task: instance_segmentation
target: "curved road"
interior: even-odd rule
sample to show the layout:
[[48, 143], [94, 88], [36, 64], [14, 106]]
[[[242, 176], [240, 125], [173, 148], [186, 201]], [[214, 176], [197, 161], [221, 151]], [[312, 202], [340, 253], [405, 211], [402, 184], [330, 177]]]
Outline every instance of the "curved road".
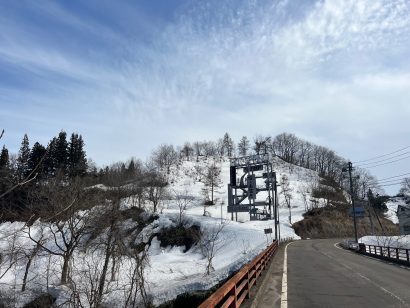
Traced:
[[367, 257], [336, 247], [337, 240], [324, 240], [304, 240], [291, 243], [287, 249], [287, 304], [289, 308], [304, 307], [410, 307], [410, 269]]

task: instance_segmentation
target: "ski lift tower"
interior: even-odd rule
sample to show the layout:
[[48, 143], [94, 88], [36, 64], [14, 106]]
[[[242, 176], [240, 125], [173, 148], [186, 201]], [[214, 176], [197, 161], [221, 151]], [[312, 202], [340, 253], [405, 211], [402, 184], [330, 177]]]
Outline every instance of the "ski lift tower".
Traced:
[[[231, 219], [234, 220], [234, 214], [236, 222], [238, 219], [238, 213], [243, 212], [247, 212], [250, 216], [250, 220], [264, 220], [275, 219], [275, 232], [278, 218], [277, 211], [277, 189], [276, 174], [273, 170], [270, 154], [259, 154], [230, 159], [230, 184], [228, 184], [228, 213], [231, 213]], [[264, 197], [262, 200], [258, 199], [258, 194]], [[265, 192], [261, 194], [258, 193]]]

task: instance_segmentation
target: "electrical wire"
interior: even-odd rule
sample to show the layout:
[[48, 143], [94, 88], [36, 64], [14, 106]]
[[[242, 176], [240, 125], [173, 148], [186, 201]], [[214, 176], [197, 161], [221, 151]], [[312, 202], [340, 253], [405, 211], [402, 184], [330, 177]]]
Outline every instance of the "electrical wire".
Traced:
[[371, 166], [367, 166], [364, 168], [372, 168], [385, 165], [397, 162], [403, 160], [410, 158], [410, 156], [405, 156], [407, 157], [404, 157], [400, 159], [395, 160], [388, 162], [380, 164], [378, 164]]
[[403, 183], [401, 182], [395, 182], [397, 183], [393, 183], [378, 185], [374, 185], [367, 187], [370, 188], [377, 188], [391, 186], [400, 185]]
[[372, 162], [370, 163], [360, 164], [357, 166], [355, 167], [360, 167], [368, 165], [371, 165], [383, 162], [388, 161], [394, 158], [400, 157], [407, 154], [410, 154], [410, 151], [408, 151], [403, 153], [402, 153], [388, 158], [377, 161]]
[[410, 146], [405, 146], [407, 147], [402, 148], [387, 154], [377, 156], [369, 159], [353, 162], [354, 164], [359, 163], [361, 163], [374, 160], [380, 158], [388, 156], [402, 151], [406, 149], [410, 148]]
[[388, 184], [390, 182], [403, 181], [405, 180], [404, 176], [403, 178], [389, 179], [390, 180], [377, 181], [378, 184], [382, 183], [384, 184]]
[[377, 181], [380, 181], [378, 182], [382, 181], [395, 178], [407, 175], [410, 175], [410, 171], [409, 173], [405, 173], [400, 175], [388, 177], [387, 178], [383, 178]]

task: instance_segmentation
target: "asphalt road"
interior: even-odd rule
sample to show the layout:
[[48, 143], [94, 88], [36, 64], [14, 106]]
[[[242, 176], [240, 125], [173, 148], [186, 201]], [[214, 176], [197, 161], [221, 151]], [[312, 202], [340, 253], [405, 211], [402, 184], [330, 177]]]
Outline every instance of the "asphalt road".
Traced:
[[326, 240], [309, 240], [297, 241], [290, 244], [287, 249], [287, 304], [289, 308], [305, 307], [410, 307], [410, 269], [364, 256], [336, 247], [337, 240]]

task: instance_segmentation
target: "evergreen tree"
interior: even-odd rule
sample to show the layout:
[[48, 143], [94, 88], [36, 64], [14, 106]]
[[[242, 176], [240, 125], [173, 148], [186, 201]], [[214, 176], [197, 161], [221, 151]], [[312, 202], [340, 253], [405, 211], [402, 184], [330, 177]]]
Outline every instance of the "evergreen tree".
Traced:
[[87, 164], [86, 155], [84, 149], [84, 142], [81, 135], [75, 134], [77, 133], [72, 133], [69, 144], [68, 149], [68, 153], [69, 175], [70, 177], [81, 176], [85, 175], [87, 171]]
[[247, 137], [245, 136], [243, 136], [239, 142], [238, 145], [238, 151], [239, 155], [244, 156], [246, 156], [248, 154], [249, 146], [250, 148], [250, 143]]
[[223, 142], [226, 152], [228, 156], [228, 157], [232, 157], [234, 154], [234, 142], [231, 137], [230, 137], [228, 133], [225, 133], [223, 140]]
[[21, 180], [25, 178], [29, 173], [28, 163], [30, 154], [29, 142], [27, 134], [25, 134], [22, 141], [17, 160], [17, 176], [19, 180]]
[[9, 168], [9, 154], [7, 149], [4, 145], [3, 147], [0, 156], [0, 170], [7, 169]]
[[131, 159], [131, 160], [128, 166], [127, 171], [127, 178], [129, 179], [133, 179], [135, 177], [136, 173], [136, 166], [134, 160], [135, 159]]
[[52, 153], [53, 161], [55, 168], [56, 171], [60, 171], [64, 174], [67, 175], [68, 169], [68, 159], [69, 157], [68, 152], [68, 148], [67, 135], [65, 131], [61, 131], [56, 139], [54, 148]]
[[54, 176], [55, 174], [56, 168], [54, 159], [54, 155], [56, 142], [56, 137], [54, 137], [49, 143], [47, 147], [47, 154], [43, 164], [44, 169], [43, 169], [45, 174], [50, 177]]
[[[0, 193], [6, 191], [10, 184], [11, 172], [10, 167], [9, 156], [8, 151], [4, 145], [3, 147], [0, 156]], [[0, 201], [0, 210], [3, 206], [2, 203], [3, 203], [1, 199]]]
[[33, 147], [30, 153], [28, 164], [29, 173], [31, 173], [36, 167], [36, 173], [38, 174], [38, 178], [42, 176], [44, 172], [44, 162], [40, 165], [39, 166], [40, 162], [46, 154], [46, 148], [42, 145], [40, 143], [36, 142], [33, 146]]

